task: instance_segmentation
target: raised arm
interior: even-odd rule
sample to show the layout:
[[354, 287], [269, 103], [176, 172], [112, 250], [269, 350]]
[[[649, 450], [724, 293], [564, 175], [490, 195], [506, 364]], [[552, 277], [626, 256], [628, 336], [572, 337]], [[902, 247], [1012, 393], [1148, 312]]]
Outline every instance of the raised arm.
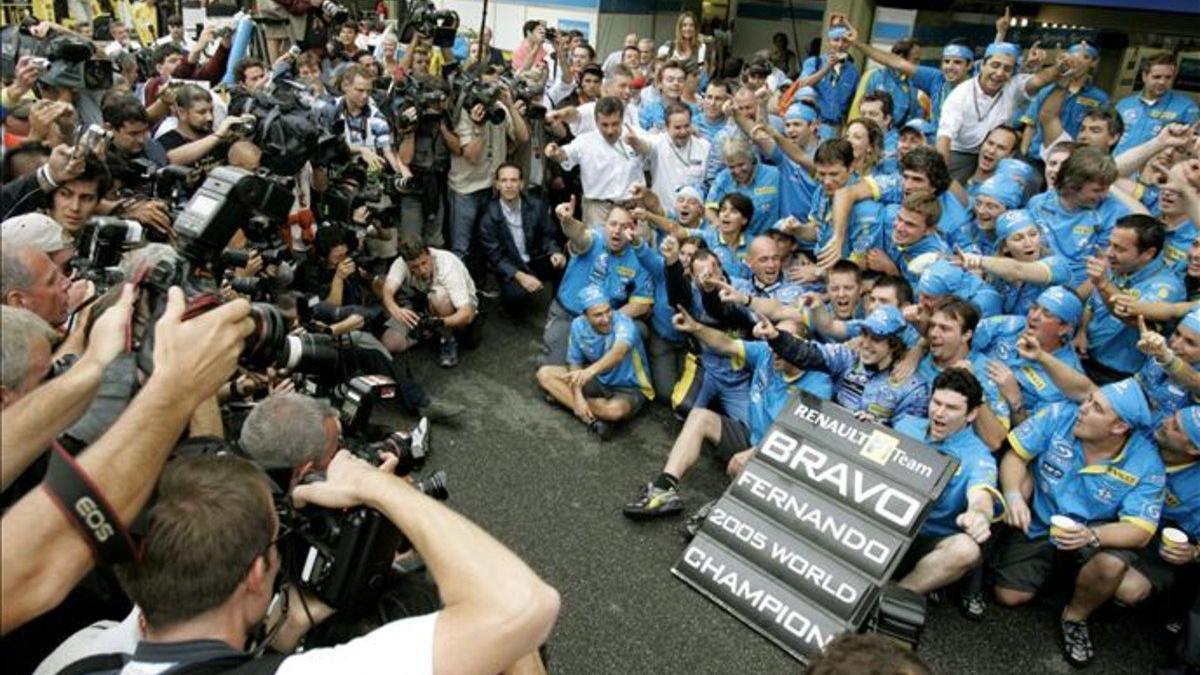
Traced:
[[1097, 387], [1085, 374], [1070, 366], [1041, 347], [1036, 338], [1032, 334], [1024, 333], [1018, 339], [1017, 346], [1019, 355], [1028, 360], [1040, 364], [1055, 385], [1070, 399], [1077, 402], [1083, 402]]
[[1051, 143], [1055, 141], [1065, 132], [1061, 119], [1061, 113], [1065, 95], [1065, 88], [1057, 84], [1042, 102], [1038, 114], [1038, 121], [1042, 128], [1042, 135], [1043, 143]]
[[835, 192], [832, 207], [832, 215], [833, 237], [823, 250], [818, 252], [818, 264], [823, 268], [827, 269], [840, 259], [847, 232], [850, 215], [853, 207], [857, 202], [872, 198], [874, 194], [869, 181], [863, 180], [854, 184], [843, 187]]
[[720, 354], [731, 356], [737, 355], [741, 352], [739, 342], [721, 331], [697, 322], [686, 310], [679, 308], [673, 319], [673, 326], [681, 332], [691, 334], [699, 341]]
[[572, 253], [580, 254], [587, 251], [591, 246], [592, 241], [590, 232], [584, 223], [573, 216], [576, 205], [576, 198], [573, 194], [569, 201], [558, 205], [555, 209], [555, 214], [559, 218], [563, 231], [567, 238]]

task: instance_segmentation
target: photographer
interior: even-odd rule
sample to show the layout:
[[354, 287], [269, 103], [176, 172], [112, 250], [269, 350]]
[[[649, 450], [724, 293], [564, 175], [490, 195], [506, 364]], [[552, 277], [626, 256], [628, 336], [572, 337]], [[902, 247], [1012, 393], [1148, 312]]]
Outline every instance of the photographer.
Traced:
[[0, 245], [0, 302], [5, 305], [28, 309], [53, 326], [61, 326], [66, 320], [69, 313], [67, 292], [70, 286], [70, 279], [61, 273], [58, 267], [46, 253], [34, 247], [17, 247], [5, 243]]
[[151, 137], [149, 119], [144, 106], [133, 96], [116, 96], [106, 100], [103, 110], [104, 127], [113, 133], [108, 152], [128, 160], [144, 158], [160, 168], [168, 164], [167, 152], [159, 140]]
[[340, 79], [343, 96], [337, 99], [332, 110], [332, 119], [327, 120], [327, 127], [332, 127], [341, 121], [345, 128], [345, 139], [352, 153], [363, 160], [371, 171], [379, 171], [388, 165], [394, 172], [406, 175], [410, 173], [405, 163], [413, 156], [411, 138], [404, 139], [398, 150], [393, 147], [390, 125], [371, 97], [375, 76], [373, 69], [355, 63], [344, 70]]
[[247, 121], [241, 116], [226, 116], [214, 134], [213, 129], [213, 105], [211, 94], [206, 90], [196, 85], [184, 85], [176, 95], [176, 106], [178, 113], [178, 127], [159, 136], [159, 140], [166, 151], [170, 163], [175, 165], [196, 166], [207, 171], [223, 163], [228, 147], [235, 139], [234, 130], [237, 125]]
[[[448, 251], [426, 247], [416, 236], [405, 234], [400, 237], [399, 256], [393, 263], [385, 281], [382, 300], [391, 318], [382, 341], [394, 353], [405, 351], [420, 338], [412, 335], [414, 329], [432, 331], [439, 335], [440, 351], [439, 364], [446, 369], [458, 365], [458, 342], [460, 337], [470, 349], [478, 345], [481, 329], [476, 323], [478, 304], [475, 286], [462, 261]], [[412, 307], [402, 306], [396, 299], [401, 290], [411, 299]]]
[[[0, 304], [0, 379], [0, 410], [6, 409], [38, 386], [50, 370], [52, 344], [58, 337], [57, 331], [30, 310]], [[0, 481], [3, 487], [7, 485], [7, 476], [12, 460], [6, 453], [4, 465], [4, 480]]]
[[[407, 79], [414, 85], [417, 99], [402, 113], [404, 122], [397, 128], [406, 140], [412, 137], [413, 153], [410, 165], [412, 180], [409, 187], [400, 194], [401, 230], [419, 235], [429, 245], [442, 247], [445, 209], [445, 177], [449, 171], [451, 159], [450, 143], [458, 142], [451, 129], [446, 104], [450, 97], [449, 85], [439, 78], [417, 75], [414, 71]], [[411, 121], [411, 115], [416, 115], [415, 121]]]
[[[233, 371], [245, 339], [253, 329], [247, 302], [233, 302], [184, 322], [185, 299], [181, 289], [171, 288], [163, 317], [155, 324], [154, 372], [113, 426], [76, 458], [75, 474], [106, 502], [110, 514], [120, 522], [131, 522], [151, 495], [154, 481], [176, 439], [199, 404], [212, 396]], [[0, 612], [0, 632], [7, 633], [56, 605], [93, 565], [93, 538], [81, 536], [82, 524], [60, 511], [51, 491], [44, 489], [25, 494], [0, 520], [1, 580], [5, 601]], [[25, 421], [37, 418], [30, 435], [45, 433], [46, 420], [61, 419], [45, 406], [66, 406], [74, 402], [54, 396], [34, 408], [37, 389], [7, 411]], [[119, 327], [127, 323], [133, 297], [127, 293], [119, 304], [105, 313], [114, 312], [113, 323]], [[27, 437], [9, 438], [11, 424], [6, 416], [4, 446], [6, 454], [18, 446], [41, 445]], [[123, 350], [124, 339], [104, 340], [103, 350], [108, 358]]]
[[363, 285], [356, 264], [350, 257], [352, 244], [358, 244], [353, 236], [338, 224], [317, 230], [313, 245], [312, 255], [303, 261], [296, 270], [292, 288], [334, 306], [361, 305], [369, 296], [371, 287]]

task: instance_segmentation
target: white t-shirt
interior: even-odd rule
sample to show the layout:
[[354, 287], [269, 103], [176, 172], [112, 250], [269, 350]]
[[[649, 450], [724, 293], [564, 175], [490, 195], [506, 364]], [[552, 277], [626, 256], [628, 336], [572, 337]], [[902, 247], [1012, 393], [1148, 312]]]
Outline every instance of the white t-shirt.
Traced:
[[429, 247], [429, 251], [433, 261], [433, 276], [430, 283], [424, 284], [410, 274], [406, 263], [402, 257], [397, 257], [389, 269], [387, 280], [396, 284], [402, 288], [407, 284], [419, 292], [428, 293], [439, 290], [444, 291], [456, 309], [466, 306], [478, 307], [478, 303], [475, 285], [462, 261], [450, 251]]
[[67, 666], [90, 656], [115, 653], [132, 654], [141, 637], [139, 627], [140, 610], [135, 607], [120, 623], [109, 620], [101, 620], [79, 630], [61, 644], [39, 664], [32, 675], [55, 675]]
[[599, 131], [592, 131], [579, 136], [563, 148], [568, 158], [561, 166], [567, 171], [579, 165], [583, 196], [588, 199], [622, 201], [630, 198], [631, 185], [644, 183], [643, 159], [619, 137], [615, 144], [608, 143]]
[[996, 96], [988, 96], [979, 85], [979, 76], [957, 85], [943, 103], [937, 136], [950, 138], [952, 150], [958, 152], [977, 153], [988, 133], [994, 128], [1006, 123], [1013, 118], [1017, 111], [1030, 100], [1024, 88], [1033, 75], [1021, 74], [1013, 77]]
[[[576, 107], [578, 118], [575, 122], [566, 122], [572, 135], [577, 137], [583, 134], [597, 129], [595, 121], [595, 100]], [[635, 129], [641, 130], [640, 115], [636, 99], [624, 106], [623, 124], [630, 126]]]
[[649, 155], [649, 162], [651, 178], [651, 187], [664, 206], [674, 204], [676, 189], [686, 185], [691, 185], [702, 191], [706, 172], [706, 161], [710, 152], [710, 143], [705, 139], [694, 136], [690, 137], [684, 148], [677, 147], [667, 133], [660, 133], [650, 138], [651, 151]]

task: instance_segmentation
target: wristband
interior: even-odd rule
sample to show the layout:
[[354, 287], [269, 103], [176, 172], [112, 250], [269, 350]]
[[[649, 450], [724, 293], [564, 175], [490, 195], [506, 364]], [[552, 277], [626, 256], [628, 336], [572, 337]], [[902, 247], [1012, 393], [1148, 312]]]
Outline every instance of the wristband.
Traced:
[[51, 177], [48, 164], [41, 166], [37, 171], [36, 177], [44, 191], [48, 193], [56, 190], [60, 185]]
[[1003, 498], [1007, 504], [1018, 503], [1024, 503], [1024, 495], [1018, 490], [1004, 492]]
[[51, 500], [79, 532], [91, 549], [98, 564], [108, 564], [125, 562], [139, 558], [138, 551], [129, 532], [119, 519], [99, 489], [72, 456], [56, 442], [50, 454], [50, 460], [43, 486]]

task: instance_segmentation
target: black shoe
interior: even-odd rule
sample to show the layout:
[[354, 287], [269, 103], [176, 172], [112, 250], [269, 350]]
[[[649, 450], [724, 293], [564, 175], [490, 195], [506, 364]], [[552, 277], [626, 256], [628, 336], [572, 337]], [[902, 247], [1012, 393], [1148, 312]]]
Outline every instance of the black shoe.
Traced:
[[426, 418], [431, 422], [443, 422], [459, 415], [465, 411], [465, 407], [461, 404], [449, 402], [441, 400], [433, 400], [431, 403], [419, 409], [418, 414], [422, 417]]
[[1087, 666], [1092, 660], [1094, 656], [1094, 650], [1089, 631], [1086, 621], [1069, 621], [1064, 619], [1060, 621], [1062, 634], [1064, 659], [1073, 667], [1080, 668]]
[[609, 440], [613, 432], [612, 424], [597, 420], [590, 423], [587, 428], [588, 432], [594, 434], [603, 442]]
[[450, 335], [446, 335], [441, 338], [440, 345], [440, 350], [439, 365], [444, 368], [452, 368], [458, 365], [459, 361], [458, 350], [458, 345], [456, 339]]
[[634, 501], [627, 504], [623, 509], [624, 515], [632, 519], [641, 520], [676, 514], [683, 510], [683, 503], [675, 488], [661, 489], [650, 483], [643, 487], [639, 497]]
[[682, 529], [684, 535], [687, 540], [693, 539], [708, 516], [711, 512], [716, 503], [716, 499], [703, 505], [685, 520]]
[[972, 621], [981, 621], [986, 610], [986, 603], [983, 593], [979, 592], [970, 592], [961, 594], [958, 605], [961, 615], [965, 618]]

